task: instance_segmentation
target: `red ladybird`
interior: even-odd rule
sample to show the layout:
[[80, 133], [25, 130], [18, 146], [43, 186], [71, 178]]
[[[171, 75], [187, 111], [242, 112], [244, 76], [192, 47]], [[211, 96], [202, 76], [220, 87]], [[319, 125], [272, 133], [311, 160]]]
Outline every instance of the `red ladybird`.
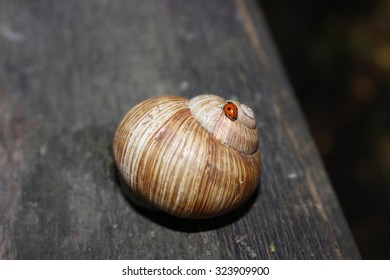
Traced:
[[228, 102], [224, 105], [223, 109], [226, 115], [229, 119], [233, 121], [237, 119], [238, 115], [238, 109], [236, 105], [235, 104], [231, 102]]

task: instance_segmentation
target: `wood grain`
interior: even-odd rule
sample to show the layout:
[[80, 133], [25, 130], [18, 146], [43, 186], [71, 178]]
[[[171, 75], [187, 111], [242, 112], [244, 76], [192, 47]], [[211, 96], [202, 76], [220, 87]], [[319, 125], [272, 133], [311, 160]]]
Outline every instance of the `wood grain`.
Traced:
[[[0, 258], [5, 259], [342, 259], [360, 257], [311, 137], [281, 65], [260, 10], [252, 1], [180, 1], [120, 0], [116, 1], [94, 0], [81, 1], [17, 0], [1, 0], [0, 5], [0, 214]], [[118, 182], [111, 152], [111, 144], [115, 128], [121, 118], [132, 106], [149, 97], [165, 94], [174, 94], [190, 97], [207, 91], [229, 98], [236, 98], [254, 108], [261, 136], [260, 143], [263, 154], [263, 173], [259, 190], [252, 200], [233, 213], [219, 218], [201, 221], [184, 220], [156, 212], [150, 212], [132, 205], [125, 197]]]

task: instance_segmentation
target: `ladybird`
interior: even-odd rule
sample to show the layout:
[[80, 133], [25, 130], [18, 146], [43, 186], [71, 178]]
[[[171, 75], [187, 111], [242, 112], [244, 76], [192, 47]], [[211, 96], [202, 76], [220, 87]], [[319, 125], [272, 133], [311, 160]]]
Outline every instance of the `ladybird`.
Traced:
[[223, 109], [226, 115], [229, 119], [233, 121], [237, 119], [238, 115], [238, 109], [236, 105], [235, 104], [231, 102], [228, 102], [224, 105]]

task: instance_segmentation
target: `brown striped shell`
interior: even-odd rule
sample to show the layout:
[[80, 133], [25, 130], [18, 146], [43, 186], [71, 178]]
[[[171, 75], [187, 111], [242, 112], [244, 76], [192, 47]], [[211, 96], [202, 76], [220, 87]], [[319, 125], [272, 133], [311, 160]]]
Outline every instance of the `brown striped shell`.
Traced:
[[[229, 100], [213, 95], [200, 95], [189, 100], [183, 97], [171, 96], [162, 96], [149, 99], [137, 105], [128, 112], [120, 123], [116, 131], [113, 144], [113, 151], [116, 164], [125, 182], [134, 193], [154, 206], [173, 215], [185, 218], [208, 218], [221, 215], [239, 206], [247, 200], [254, 191], [259, 183], [261, 166], [260, 151], [258, 147], [258, 133], [253, 111], [247, 106], [235, 101]], [[238, 112], [237, 119], [233, 120], [225, 114], [224, 107], [227, 102], [233, 103], [237, 108]]]

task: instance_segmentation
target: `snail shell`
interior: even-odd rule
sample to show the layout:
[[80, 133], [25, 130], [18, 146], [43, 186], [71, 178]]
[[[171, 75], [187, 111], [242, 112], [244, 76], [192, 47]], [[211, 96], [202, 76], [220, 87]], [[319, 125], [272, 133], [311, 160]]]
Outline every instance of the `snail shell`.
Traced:
[[137, 105], [128, 112], [120, 123], [116, 131], [113, 144], [115, 162], [125, 182], [136, 195], [160, 209], [173, 215], [185, 218], [208, 218], [221, 215], [239, 206], [249, 198], [259, 184], [261, 168], [260, 151], [258, 147], [259, 138], [253, 111], [247, 106], [236, 101], [225, 100], [215, 95], [199, 95], [189, 100], [179, 96], [162, 96], [149, 99]]

